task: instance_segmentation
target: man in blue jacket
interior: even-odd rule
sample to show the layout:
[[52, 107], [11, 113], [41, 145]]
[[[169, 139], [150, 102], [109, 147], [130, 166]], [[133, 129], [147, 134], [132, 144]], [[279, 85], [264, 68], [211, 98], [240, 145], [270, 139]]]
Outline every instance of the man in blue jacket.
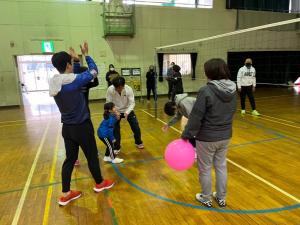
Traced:
[[110, 180], [104, 180], [102, 177], [99, 164], [97, 147], [94, 135], [94, 129], [90, 118], [90, 114], [82, 91], [82, 87], [88, 84], [91, 80], [95, 78], [98, 73], [97, 67], [93, 60], [88, 54], [88, 45], [85, 41], [84, 46], [80, 46], [82, 53], [85, 57], [89, 69], [83, 73], [77, 74], [73, 74], [72, 56], [66, 52], [59, 52], [53, 55], [52, 60], [53, 66], [58, 70], [60, 74], [54, 75], [49, 82], [49, 92], [50, 96], [53, 96], [61, 114], [61, 121], [63, 124], [62, 131], [62, 135], [64, 139], [66, 154], [66, 158], [62, 167], [62, 195], [59, 199], [58, 203], [61, 205], [66, 205], [71, 201], [81, 197], [81, 191], [70, 190], [70, 185], [71, 177], [75, 162], [78, 156], [79, 146], [82, 148], [87, 159], [89, 169], [96, 183], [95, 187], [93, 188], [95, 192], [99, 192], [105, 189], [111, 188], [114, 184], [114, 182]]

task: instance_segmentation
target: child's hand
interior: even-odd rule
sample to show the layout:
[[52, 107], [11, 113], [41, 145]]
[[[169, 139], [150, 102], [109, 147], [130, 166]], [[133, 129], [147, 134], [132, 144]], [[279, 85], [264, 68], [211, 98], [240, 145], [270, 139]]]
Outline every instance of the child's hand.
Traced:
[[116, 139], [112, 140], [112, 143], [115, 143], [116, 141]]
[[87, 56], [88, 54], [88, 44], [86, 41], [82, 44], [84, 45], [80, 45], [81, 51], [84, 56]]
[[117, 111], [114, 112], [114, 113], [118, 121], [119, 119], [120, 121], [120, 113]]
[[80, 61], [80, 60], [78, 55], [72, 47], [69, 48], [69, 53], [74, 61]]
[[165, 124], [162, 128], [163, 133], [164, 132], [167, 132], [169, 128], [168, 124]]

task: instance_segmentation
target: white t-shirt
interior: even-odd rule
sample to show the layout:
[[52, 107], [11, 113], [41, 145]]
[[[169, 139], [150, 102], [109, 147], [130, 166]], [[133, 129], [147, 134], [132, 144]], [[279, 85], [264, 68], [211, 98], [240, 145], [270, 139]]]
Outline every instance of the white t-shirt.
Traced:
[[124, 88], [120, 94], [116, 91], [114, 86], [113, 85], [109, 86], [109, 87], [106, 94], [106, 102], [112, 102], [115, 104], [116, 108], [120, 113], [124, 113], [128, 114], [133, 110], [135, 106], [135, 102], [134, 95], [133, 91], [131, 87], [125, 84]]

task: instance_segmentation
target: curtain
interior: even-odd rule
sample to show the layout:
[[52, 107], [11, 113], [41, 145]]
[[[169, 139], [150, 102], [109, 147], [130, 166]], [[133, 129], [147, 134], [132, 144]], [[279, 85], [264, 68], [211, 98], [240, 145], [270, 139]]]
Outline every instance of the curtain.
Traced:
[[195, 80], [196, 78], [196, 72], [195, 74], [196, 70], [197, 57], [198, 53], [191, 53], [190, 55], [191, 59], [192, 71], [192, 80]]
[[[229, 9], [237, 9], [248, 10], [265, 11], [284, 12], [288, 12], [289, 10], [289, 6], [290, 0], [226, 0], [226, 8]], [[300, 0], [296, 0], [294, 1], [298, 1]]]
[[159, 69], [158, 67], [159, 77], [159, 81], [162, 82], [163, 82], [163, 57], [164, 53], [157, 53], [158, 65]]

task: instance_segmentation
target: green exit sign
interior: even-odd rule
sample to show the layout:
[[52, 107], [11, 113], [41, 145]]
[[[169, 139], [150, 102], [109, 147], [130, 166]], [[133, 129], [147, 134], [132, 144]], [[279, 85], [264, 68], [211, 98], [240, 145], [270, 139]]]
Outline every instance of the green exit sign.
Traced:
[[41, 45], [42, 49], [42, 53], [53, 53], [54, 51], [54, 45], [53, 41], [42, 41], [42, 47]]

